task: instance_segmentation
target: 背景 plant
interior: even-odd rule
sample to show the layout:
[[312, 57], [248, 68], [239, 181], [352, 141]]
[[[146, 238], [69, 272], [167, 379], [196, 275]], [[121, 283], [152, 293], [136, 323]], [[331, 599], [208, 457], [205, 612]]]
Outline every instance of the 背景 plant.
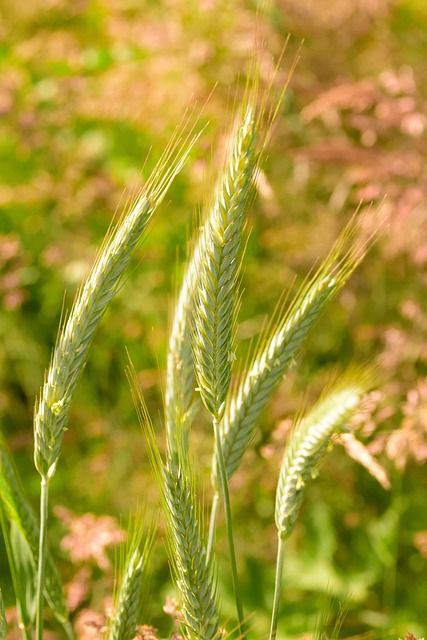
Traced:
[[[268, 110], [268, 96], [260, 101], [256, 81], [247, 89], [236, 119], [224, 166], [187, 267], [174, 316], [169, 342], [165, 397], [166, 453], [162, 456], [131, 366], [128, 373], [138, 415], [142, 425], [169, 529], [168, 544], [173, 578], [180, 598], [182, 635], [189, 640], [213, 640], [222, 636], [214, 562], [216, 521], [221, 498], [224, 506], [239, 635], [246, 634], [237, 573], [228, 482], [237, 469], [253, 437], [259, 417], [303, 345], [305, 339], [331, 299], [336, 296], [365, 255], [379, 227], [366, 238], [363, 225], [373, 214], [354, 216], [323, 263], [307, 280], [286, 311], [280, 308], [249, 359], [249, 364], [232, 382], [241, 273], [250, 205], [254, 195], [257, 174], [277, 108]], [[17, 609], [23, 636], [29, 640], [35, 627], [37, 640], [42, 639], [45, 601], [70, 638], [74, 635], [67, 611], [61, 581], [46, 543], [49, 484], [56, 470], [76, 384], [87, 360], [90, 344], [106, 308], [120, 286], [125, 268], [171, 183], [186, 160], [198, 135], [183, 139], [177, 134], [135, 203], [109, 232], [91, 273], [77, 295], [73, 308], [62, 324], [36, 408], [34, 420], [34, 460], [41, 479], [40, 524], [32, 512], [3, 438], [0, 442], [0, 514], [17, 602]], [[299, 417], [290, 436], [279, 475], [276, 500], [276, 523], [278, 531], [278, 556], [270, 639], [276, 636], [282, 577], [284, 541], [292, 533], [306, 487], [313, 478], [335, 435], [342, 429], [364, 395], [376, 381], [374, 367], [353, 367], [332, 385], [312, 411]], [[145, 578], [153, 547], [151, 533], [145, 545], [141, 531], [133, 537], [106, 635], [112, 640], [131, 640], [135, 635]], [[199, 397], [211, 416], [214, 450], [212, 465], [213, 496], [208, 536], [204, 536], [205, 526], [197, 479], [188, 446]], [[0, 638], [6, 637], [6, 623], [0, 591]]]

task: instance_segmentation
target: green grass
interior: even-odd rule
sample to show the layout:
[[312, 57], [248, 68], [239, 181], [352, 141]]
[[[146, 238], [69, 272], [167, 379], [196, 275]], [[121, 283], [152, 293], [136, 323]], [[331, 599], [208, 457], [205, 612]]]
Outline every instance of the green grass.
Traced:
[[[312, 628], [328, 582], [342, 600], [347, 584], [354, 595], [344, 627], [346, 636], [367, 631], [403, 638], [408, 628], [423, 636], [426, 560], [416, 543], [416, 534], [426, 530], [423, 468], [413, 462], [423, 443], [424, 341], [423, 195], [425, 188], [423, 136], [412, 135], [404, 126], [424, 110], [424, 15], [413, 1], [400, 6], [366, 4], [364, 16], [352, 6], [344, 15], [323, 1], [319, 10], [274, 7], [266, 19], [266, 52], [278, 55], [289, 30], [293, 35], [283, 66], [287, 66], [304, 37], [301, 59], [279, 113], [263, 166], [265, 182], [252, 208], [244, 267], [232, 384], [236, 394], [255, 357], [254, 341], [282, 291], [297, 290], [315, 262], [317, 269], [362, 197], [379, 201], [386, 191], [390, 228], [319, 320], [277, 390], [244, 436], [250, 443], [236, 473], [230, 471], [230, 489], [240, 588], [245, 614], [257, 610], [257, 631], [268, 635], [274, 580], [274, 492], [283, 451], [282, 422], [299, 413], [302, 394], [314, 405], [335, 362], [367, 361], [376, 352], [391, 378], [373, 415], [375, 431], [364, 430], [364, 442], [374, 447], [391, 473], [393, 488], [390, 495], [337, 447], [308, 493], [287, 548], [280, 632], [295, 636]], [[163, 370], [169, 353], [167, 322], [178, 245], [178, 284], [183, 280], [182, 261], [189, 222], [196, 203], [209, 201], [210, 173], [218, 173], [218, 149], [232, 121], [234, 91], [240, 96], [246, 83], [244, 66], [255, 15], [248, 3], [171, 10], [169, 3], [142, 3], [136, 8], [107, 6], [103, 1], [84, 7], [48, 7], [43, 3], [6, 12], [1, 53], [0, 198], [0, 345], [0, 419], [32, 512], [38, 511], [39, 483], [31, 467], [31, 415], [56, 336], [62, 306], [70, 308], [76, 290], [88, 272], [125, 186], [135, 183], [148, 148], [154, 147], [143, 173], [148, 176], [193, 93], [203, 97], [220, 81], [201, 119], [212, 121], [212, 135], [205, 134], [187, 165], [174, 182], [150, 234], [129, 265], [126, 278], [99, 327], [82, 380], [76, 389], [58, 471], [50, 485], [49, 543], [65, 584], [79, 569], [60, 545], [66, 529], [52, 512], [56, 504], [66, 504], [76, 512], [127, 516], [151, 481], [124, 374], [129, 349], [163, 449], [165, 428], [158, 416], [162, 408]], [[198, 462], [207, 508], [210, 504], [211, 428], [206, 412], [184, 416], [191, 424], [191, 450]], [[153, 557], [153, 599], [143, 620], [153, 620], [162, 636], [170, 632], [162, 608], [165, 594], [171, 592], [166, 561], [160, 548]], [[222, 514], [219, 510], [215, 550], [221, 570], [216, 573], [223, 619], [235, 617]], [[113, 592], [112, 574], [89, 564], [92, 583], [84, 606], [103, 611], [103, 593]], [[416, 428], [420, 445], [408, 451], [407, 463], [395, 470], [391, 434]], [[0, 573], [6, 609], [15, 602], [4, 546], [0, 550]], [[357, 103], [369, 84], [373, 102]], [[192, 410], [201, 407], [191, 382]], [[318, 116], [307, 118], [319, 98]], [[215, 460], [214, 487], [221, 489]], [[150, 511], [157, 500], [149, 490]], [[329, 88], [341, 102], [334, 104]]]
[[[311, 276], [284, 313], [280, 309], [255, 352], [247, 374], [242, 362], [242, 383], [231, 387], [240, 292], [240, 269], [246, 241], [246, 229], [253, 188], [273, 117], [264, 118], [264, 111], [277, 115], [278, 108], [268, 106], [269, 95], [258, 100], [258, 70], [255, 66], [243, 108], [238, 111], [237, 121], [210, 208], [203, 223], [184, 282], [169, 343], [169, 373], [165, 407], [167, 440], [165, 463], [161, 456], [135, 370], [130, 375], [131, 386], [159, 488], [168, 525], [170, 561], [181, 613], [180, 632], [189, 640], [212, 640], [220, 637], [216, 575], [215, 545], [218, 496], [223, 496], [231, 572], [240, 637], [247, 635], [237, 566], [228, 483], [248, 449], [258, 417], [271, 398], [317, 318], [359, 264], [381, 225], [377, 221], [367, 237], [363, 227], [376, 215], [371, 213], [353, 218], [323, 265]], [[9, 556], [21, 626], [27, 635], [35, 624], [36, 640], [44, 639], [45, 599], [70, 638], [73, 634], [56, 571], [47, 549], [49, 487], [57, 468], [77, 384], [87, 361], [92, 341], [103, 314], [120, 287], [125, 270], [150, 221], [176, 174], [180, 171], [198, 137], [178, 130], [142, 191], [107, 234], [91, 272], [79, 290], [71, 311], [61, 324], [50, 364], [34, 414], [34, 462], [41, 477], [40, 528], [31, 513], [18, 477], [3, 447], [0, 488], [6, 514], [3, 526], [5, 540], [10, 539]], [[321, 405], [297, 426], [288, 444], [277, 487], [276, 518], [280, 542], [289, 536], [294, 529], [305, 486], [325, 454], [332, 436], [341, 430], [374, 380], [357, 367], [333, 390], [326, 392]], [[193, 393], [198, 392], [213, 421], [212, 433], [215, 450], [213, 478], [217, 493], [213, 496], [209, 540], [204, 536], [205, 524], [198, 481], [189, 451], [194, 414]], [[130, 640], [136, 632], [148, 561], [141, 547], [141, 534], [130, 550], [110, 625], [110, 637], [119, 640]], [[270, 638], [276, 637], [283, 570], [283, 546], [279, 547]], [[20, 564], [9, 526], [18, 528], [31, 553], [26, 571]], [[30, 585], [30, 603], [22, 600]]]

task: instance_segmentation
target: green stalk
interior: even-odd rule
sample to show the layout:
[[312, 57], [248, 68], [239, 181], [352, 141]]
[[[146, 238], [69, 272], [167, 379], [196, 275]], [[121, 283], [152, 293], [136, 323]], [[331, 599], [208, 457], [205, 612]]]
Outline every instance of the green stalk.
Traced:
[[209, 565], [210, 563], [214, 545], [216, 524], [218, 510], [219, 504], [219, 493], [216, 491], [213, 497], [211, 509], [209, 529], [209, 533], [207, 547], [207, 553], [206, 564]]
[[[231, 507], [228, 486], [228, 480], [225, 466], [221, 440], [220, 428], [218, 420], [215, 417], [213, 421], [216, 448], [218, 459], [224, 503], [227, 535], [232, 573], [232, 580], [237, 612], [239, 637], [241, 639], [245, 638], [243, 626], [243, 608], [240, 598], [238, 584], [237, 567], [232, 526]], [[209, 535], [211, 539], [211, 530]], [[214, 534], [212, 531], [212, 538]], [[213, 526], [213, 532], [215, 527]]]
[[275, 640], [277, 632], [278, 615], [279, 613], [282, 583], [284, 563], [285, 541], [279, 534], [278, 539], [278, 545], [276, 566], [275, 587], [271, 623], [269, 640]]
[[36, 598], [36, 640], [43, 640], [43, 624], [44, 602], [45, 563], [46, 557], [46, 539], [47, 531], [48, 509], [48, 502], [49, 482], [48, 478], [42, 476], [41, 481], [40, 512], [40, 527], [39, 550]]

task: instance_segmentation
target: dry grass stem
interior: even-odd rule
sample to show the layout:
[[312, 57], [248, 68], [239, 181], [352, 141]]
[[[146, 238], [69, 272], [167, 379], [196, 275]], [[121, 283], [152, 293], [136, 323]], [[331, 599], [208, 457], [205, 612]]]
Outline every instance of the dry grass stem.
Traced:
[[383, 488], [387, 490], [391, 488], [391, 485], [389, 477], [384, 467], [374, 458], [365, 445], [358, 440], [356, 438], [352, 432], [340, 434], [340, 441], [343, 445], [347, 454], [365, 468], [380, 484]]

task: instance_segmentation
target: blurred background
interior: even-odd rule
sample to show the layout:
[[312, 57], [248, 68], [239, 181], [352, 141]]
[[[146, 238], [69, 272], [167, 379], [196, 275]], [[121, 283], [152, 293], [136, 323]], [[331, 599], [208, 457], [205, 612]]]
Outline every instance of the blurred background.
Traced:
[[[108, 311], [97, 336], [73, 406], [59, 467], [51, 486], [50, 536], [77, 620], [105, 612], [113, 587], [115, 550], [130, 513], [143, 504], [149, 516], [158, 501], [124, 371], [129, 350], [161, 440], [162, 385], [170, 310], [194, 218], [200, 211], [215, 177], [261, 24], [266, 43], [261, 56], [266, 81], [291, 34], [274, 83], [279, 93], [298, 52], [300, 57], [280, 111], [258, 185], [245, 264], [239, 342], [241, 356], [282, 294], [300, 283], [318, 259], [323, 258], [361, 200], [382, 206], [379, 215], [389, 217], [387, 229], [337, 300], [331, 304], [261, 422], [258, 437], [231, 487], [245, 611], [253, 613], [254, 638], [267, 635], [273, 591], [275, 551], [274, 490], [288, 427], [303, 398], [314, 402], [334, 367], [344, 368], [350, 361], [378, 359], [388, 379], [371, 397], [357, 423], [358, 437], [389, 473], [391, 489], [386, 490], [338, 445], [326, 460], [319, 477], [309, 490], [298, 525], [288, 547], [280, 632], [292, 638], [312, 632], [326, 592], [351, 600], [342, 635], [391, 638], [426, 634], [427, 550], [427, 486], [424, 462], [427, 457], [427, 209], [425, 196], [427, 183], [427, 4], [422, 0], [275, 0], [259, 18], [255, 2], [210, 0], [32, 0], [26, 3], [0, 2], [0, 421], [34, 507], [38, 509], [39, 483], [32, 461], [32, 412], [55, 339], [62, 307], [70, 308], [77, 287], [87, 273], [116, 210], [149, 173], [187, 108], [194, 109], [200, 125], [210, 122], [187, 165], [174, 183], [150, 233], [135, 258], [126, 283]], [[146, 621], [165, 636], [171, 633], [171, 617], [162, 611], [167, 597], [173, 595], [166, 554], [161, 539], [155, 556]], [[206, 414], [199, 414], [193, 438], [208, 505], [212, 436]], [[234, 617], [226, 544], [218, 537], [219, 573], [224, 619]], [[7, 607], [14, 603], [4, 549], [0, 542], [0, 576]]]

